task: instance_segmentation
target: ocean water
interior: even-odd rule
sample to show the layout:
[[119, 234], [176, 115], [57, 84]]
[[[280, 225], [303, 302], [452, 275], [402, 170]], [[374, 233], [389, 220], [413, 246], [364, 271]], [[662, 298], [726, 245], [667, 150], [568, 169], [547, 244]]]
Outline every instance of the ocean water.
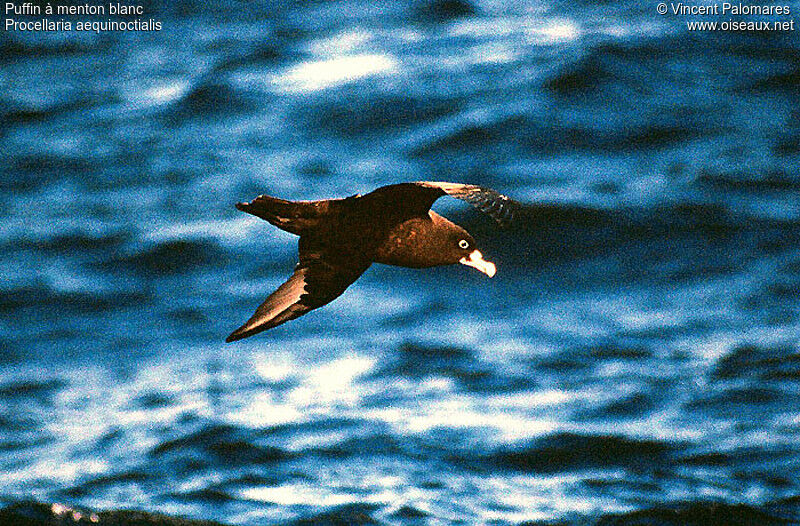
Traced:
[[[0, 33], [0, 504], [32, 501], [104, 511], [133, 509], [248, 526], [270, 524], [787, 524], [800, 518], [800, 50], [798, 32], [688, 32], [684, 17], [657, 15], [654, 2], [435, 0], [423, 2], [322, 0], [301, 2], [142, 2], [164, 29], [148, 33]], [[460, 201], [441, 199], [434, 208], [469, 230], [499, 272], [493, 280], [462, 266], [420, 271], [375, 265], [335, 303], [236, 345], [222, 342], [288, 274], [296, 261], [296, 238], [233, 207], [262, 193], [290, 199], [340, 198], [393, 182], [438, 179], [487, 185], [525, 204], [515, 227], [502, 230]]]

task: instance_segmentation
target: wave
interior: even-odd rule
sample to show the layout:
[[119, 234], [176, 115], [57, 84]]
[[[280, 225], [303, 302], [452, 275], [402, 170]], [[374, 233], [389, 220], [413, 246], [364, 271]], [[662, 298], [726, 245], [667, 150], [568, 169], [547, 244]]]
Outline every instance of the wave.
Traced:
[[201, 489], [183, 492], [174, 492], [169, 495], [179, 501], [190, 502], [200, 502], [205, 504], [220, 505], [233, 502], [237, 499], [225, 490], [210, 488]]
[[737, 347], [720, 359], [712, 373], [712, 378], [719, 380], [757, 378], [764, 380], [793, 380], [800, 381], [800, 352], [797, 348], [787, 344], [779, 345], [742, 345]]
[[612, 154], [633, 153], [648, 149], [660, 149], [703, 138], [712, 138], [721, 134], [722, 129], [702, 121], [703, 113], [699, 111], [684, 110], [671, 115], [667, 113], [638, 122], [610, 123], [601, 129], [568, 121], [553, 115], [523, 113], [483, 122], [466, 121], [431, 135], [429, 139], [412, 147], [409, 153], [413, 157], [433, 158], [454, 153], [473, 154], [477, 151], [510, 151], [525, 155], [562, 155], [569, 152], [588, 152]]
[[[457, 347], [440, 347], [407, 343], [400, 346], [373, 375], [376, 378], [386, 378], [406, 377], [416, 379], [437, 375], [451, 378], [469, 392], [508, 392], [530, 388], [536, 383], [523, 372], [499, 370], [495, 365], [486, 363], [475, 356], [475, 352]], [[382, 403], [386, 401], [379, 396], [375, 402]]]
[[0, 399], [5, 399], [8, 401], [16, 401], [20, 399], [28, 399], [47, 400], [53, 397], [56, 393], [67, 385], [65, 381], [58, 379], [53, 379], [44, 381], [26, 380], [14, 381], [0, 385]]
[[146, 524], [150, 526], [224, 526], [214, 521], [184, 519], [156, 513], [131, 510], [116, 510], [95, 512], [82, 508], [75, 508], [61, 504], [54, 504], [50, 505], [31, 501], [16, 503], [0, 510], [0, 525], [7, 526], [48, 526], [56, 524], [133, 526]]
[[[800, 81], [800, 67], [794, 65], [787, 71], [771, 74], [751, 83], [746, 89], [758, 93], [773, 91], [777, 91], [793, 97], [797, 97], [797, 92], [796, 88]], [[796, 61], [797, 57], [793, 59]]]
[[112, 253], [106, 260], [95, 264], [96, 268], [110, 272], [124, 271], [151, 276], [161, 276], [178, 274], [195, 271], [199, 268], [224, 264], [227, 260], [227, 254], [215, 241], [207, 239], [173, 239], [163, 241], [127, 254]]
[[342, 458], [359, 457], [378, 455], [383, 455], [396, 458], [403, 456], [406, 449], [405, 445], [401, 442], [400, 438], [386, 433], [377, 433], [371, 432], [363, 436], [348, 438], [329, 446], [317, 447], [312, 450], [313, 453], [324, 457], [342, 459]]
[[297, 519], [286, 523], [287, 526], [325, 526], [348, 525], [379, 526], [383, 523], [374, 516], [378, 506], [373, 504], [359, 503], [354, 503], [336, 507], [328, 511], [309, 517]]
[[465, 0], [427, 0], [416, 5], [413, 14], [413, 18], [419, 22], [426, 23], [438, 23], [447, 22], [458, 19], [478, 15], [479, 11], [475, 5]]
[[798, 523], [794, 520], [789, 520], [780, 512], [744, 504], [731, 504], [719, 502], [708, 502], [702, 501], [680, 503], [624, 513], [607, 515], [592, 523], [597, 526], [640, 526], [645, 524], [649, 526], [784, 526]]
[[675, 444], [656, 440], [636, 439], [611, 435], [587, 435], [571, 433], [559, 433], [537, 439], [527, 445], [501, 449], [483, 459], [479, 465], [490, 465], [502, 468], [535, 473], [568, 471], [578, 469], [585, 469], [621, 466], [641, 471], [657, 469], [668, 461], [676, 447]]
[[349, 137], [373, 134], [379, 132], [405, 131], [414, 126], [421, 125], [455, 114], [462, 110], [463, 103], [457, 99], [445, 97], [439, 97], [428, 94], [422, 95], [411, 93], [363, 93], [357, 90], [344, 89], [331, 93], [326, 93], [324, 99], [310, 104], [301, 111], [305, 120], [316, 129], [342, 137]]
[[48, 232], [37, 233], [37, 237], [28, 237], [11, 242], [14, 248], [31, 249], [58, 254], [65, 254], [115, 251], [121, 248], [124, 244], [132, 239], [132, 231], [120, 231], [97, 235], [85, 232], [71, 232], [55, 233], [51, 236]]
[[714, 189], [752, 193], [771, 192], [800, 191], [800, 177], [792, 175], [781, 169], [777, 169], [756, 174], [748, 172], [704, 173], [698, 177], [697, 182], [702, 186], [706, 186]]
[[162, 442], [151, 450], [150, 455], [155, 458], [165, 461], [172, 461], [180, 466], [195, 468], [204, 465], [210, 466], [219, 463], [226, 465], [272, 464], [292, 459], [294, 455], [290, 452], [273, 446], [264, 446], [251, 443], [251, 436], [244, 430], [232, 426], [216, 424], [180, 437]]
[[229, 80], [214, 74], [211, 78], [203, 79], [194, 86], [181, 98], [165, 110], [164, 116], [166, 120], [172, 123], [179, 123], [186, 119], [194, 117], [205, 118], [215, 118], [223, 116], [234, 116], [253, 113], [259, 108], [259, 104], [263, 103], [263, 96], [257, 97], [253, 94], [241, 91], [231, 84]]
[[39, 58], [53, 56], [63, 56], [108, 50], [112, 44], [109, 40], [101, 39], [73, 38], [18, 38], [11, 32], [5, 32], [0, 37], [0, 59], [4, 62], [26, 57]]
[[153, 473], [146, 473], [140, 470], [126, 470], [113, 474], [100, 476], [83, 482], [77, 485], [65, 489], [60, 492], [65, 498], [76, 499], [83, 498], [102, 493], [115, 486], [136, 485], [151, 483], [156, 479]]
[[43, 284], [36, 284], [8, 288], [0, 291], [0, 311], [15, 314], [21, 309], [47, 306], [50, 312], [72, 312], [88, 314], [146, 304], [150, 299], [150, 295], [142, 292], [124, 291], [120, 290], [100, 292], [76, 291], [57, 291]]
[[33, 154], [11, 155], [9, 161], [10, 167], [15, 176], [0, 178], [0, 190], [13, 191], [30, 191], [66, 179], [82, 180], [88, 174], [98, 173], [103, 166], [104, 160], [100, 158], [93, 158], [86, 156], [47, 153], [43, 152]]
[[[702, 500], [677, 502], [620, 513], [608, 513], [597, 516], [575, 517], [554, 521], [542, 520], [517, 523], [518, 526], [654, 526], [791, 526], [800, 524], [800, 497], [791, 497], [759, 505]], [[0, 524], [4, 526], [48, 526], [54, 524], [90, 524], [124, 526], [136, 526], [144, 524], [151, 526], [224, 526], [221, 522], [178, 517], [144, 511], [126, 510], [93, 511], [60, 504], [47, 504], [31, 501], [12, 503], [0, 511]], [[427, 513], [407, 504], [385, 516], [380, 505], [356, 502], [330, 508], [322, 512], [283, 522], [286, 526], [383, 525], [384, 517], [403, 525], [418, 524], [431, 516]], [[186, 494], [203, 500], [223, 504], [229, 502], [230, 496], [223, 492], [201, 492]]]
[[9, 126], [16, 124], [25, 124], [44, 121], [58, 116], [66, 112], [82, 110], [90, 107], [94, 103], [92, 99], [87, 98], [85, 99], [78, 99], [71, 101], [61, 101], [60, 103], [42, 107], [34, 107], [0, 99], [0, 118]]

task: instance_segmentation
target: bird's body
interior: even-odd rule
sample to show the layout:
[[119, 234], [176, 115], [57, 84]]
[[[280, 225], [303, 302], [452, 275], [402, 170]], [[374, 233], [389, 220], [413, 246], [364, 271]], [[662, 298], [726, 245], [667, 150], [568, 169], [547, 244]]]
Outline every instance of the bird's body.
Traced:
[[480, 252], [475, 249], [474, 239], [462, 228], [432, 211], [430, 207], [437, 198], [447, 194], [470, 202], [502, 223], [511, 220], [515, 203], [508, 198], [493, 191], [475, 186], [446, 183], [417, 182], [396, 184], [379, 188], [368, 194], [339, 199], [293, 202], [262, 195], [250, 202], [237, 204], [237, 208], [266, 220], [281, 229], [299, 236], [299, 261], [292, 276], [261, 304], [249, 321], [231, 334], [226, 341], [242, 339], [300, 316], [335, 299], [374, 262], [414, 268], [421, 268], [459, 263], [474, 267], [490, 276], [494, 275], [495, 265], [483, 260]]

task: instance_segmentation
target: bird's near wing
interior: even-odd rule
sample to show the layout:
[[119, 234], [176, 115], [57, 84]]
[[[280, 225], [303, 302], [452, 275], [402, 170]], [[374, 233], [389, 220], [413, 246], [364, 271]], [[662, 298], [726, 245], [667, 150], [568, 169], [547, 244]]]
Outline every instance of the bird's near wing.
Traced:
[[326, 258], [318, 252], [304, 254], [301, 248], [301, 258], [292, 276], [266, 299], [257, 309], [249, 320], [226, 338], [227, 343], [245, 338], [274, 327], [303, 315], [334, 300], [369, 267], [370, 262], [366, 260], [354, 261], [344, 261], [338, 258]]
[[515, 213], [520, 209], [519, 203], [491, 189], [474, 185], [443, 182], [434, 182], [420, 181], [412, 184], [425, 188], [439, 190], [441, 195], [448, 195], [467, 202], [488, 215], [503, 226], [509, 225], [513, 221]]

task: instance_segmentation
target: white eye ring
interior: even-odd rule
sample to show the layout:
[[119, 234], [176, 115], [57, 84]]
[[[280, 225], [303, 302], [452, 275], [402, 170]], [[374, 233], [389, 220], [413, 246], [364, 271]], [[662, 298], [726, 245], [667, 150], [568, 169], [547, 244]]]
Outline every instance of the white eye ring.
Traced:
[[458, 242], [460, 248], [465, 249], [469, 248], [469, 243], [467, 240], [463, 239]]

